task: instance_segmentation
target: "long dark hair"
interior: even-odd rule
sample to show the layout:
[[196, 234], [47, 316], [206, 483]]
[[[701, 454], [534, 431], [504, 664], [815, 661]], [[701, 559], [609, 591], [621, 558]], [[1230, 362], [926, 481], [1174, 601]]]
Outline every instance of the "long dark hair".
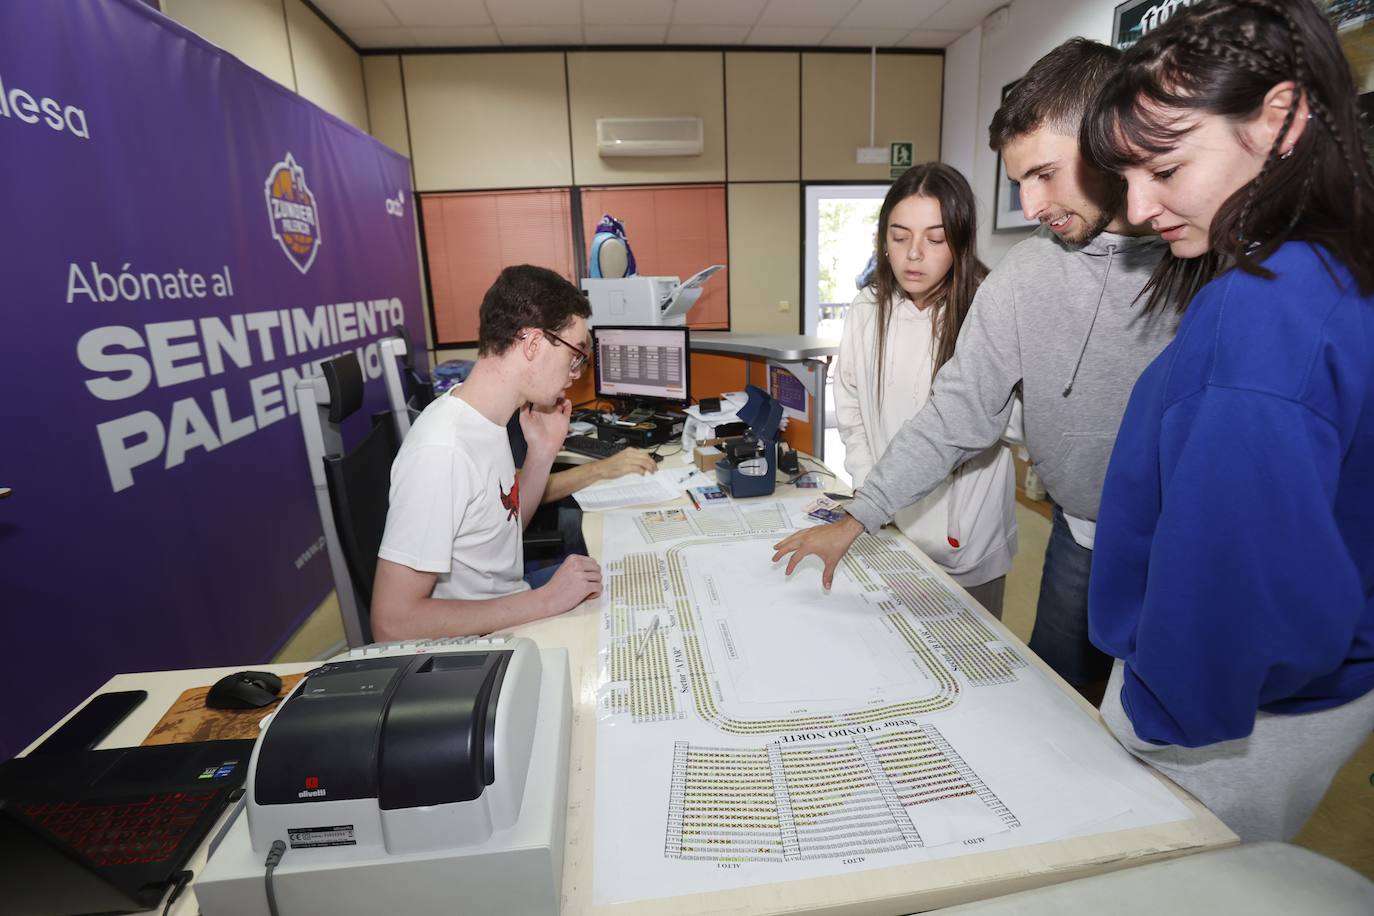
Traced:
[[[1374, 176], [1367, 157], [1352, 75], [1332, 26], [1310, 0], [1211, 0], [1180, 12], [1125, 53], [1120, 69], [1102, 88], [1081, 129], [1080, 142], [1085, 158], [1104, 170], [1117, 172], [1174, 149], [1186, 130], [1173, 126], [1179, 112], [1201, 112], [1239, 121], [1254, 117], [1269, 90], [1282, 81], [1295, 82], [1294, 103], [1257, 176], [1223, 203], [1210, 226], [1210, 252], [1196, 259], [1165, 256], [1145, 287], [1148, 311], [1171, 301], [1182, 312], [1200, 288], [1231, 263], [1250, 274], [1273, 277], [1261, 263], [1290, 238], [1323, 245], [1350, 270], [1362, 294], [1374, 293]], [[1280, 156], [1280, 149], [1297, 112], [1299, 98], [1305, 99], [1312, 119], [1289, 154]]]
[[876, 375], [876, 397], [881, 403], [888, 326], [894, 314], [894, 300], [904, 294], [890, 265], [886, 251], [886, 235], [892, 210], [905, 199], [918, 195], [930, 197], [938, 201], [946, 243], [953, 256], [952, 268], [928, 296], [933, 334], [933, 356], [932, 379], [940, 367], [952, 356], [958, 334], [979, 285], [989, 271], [976, 255], [976, 204], [972, 190], [962, 174], [950, 166], [935, 161], [911, 167], [892, 184], [880, 208], [875, 245], [877, 264], [869, 289], [873, 291], [877, 306], [875, 347]]

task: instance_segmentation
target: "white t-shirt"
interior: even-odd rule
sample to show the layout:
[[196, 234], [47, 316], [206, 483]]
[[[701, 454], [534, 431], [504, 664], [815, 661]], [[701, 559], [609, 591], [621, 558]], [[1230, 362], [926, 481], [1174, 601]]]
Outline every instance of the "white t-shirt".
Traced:
[[379, 557], [419, 571], [439, 574], [431, 598], [484, 599], [508, 595], [529, 588], [523, 580], [523, 542], [517, 475], [504, 426], [492, 423], [466, 402], [451, 394], [436, 398], [415, 421], [392, 466], [389, 509]]
[[[845, 465], [858, 489], [901, 427], [925, 405], [931, 394], [933, 359], [931, 310], [918, 310], [904, 297], [896, 306], [887, 334], [882, 402], [878, 400], [875, 352], [877, 309], [872, 292], [866, 288], [857, 295], [847, 312], [834, 377], [833, 394], [837, 424], [846, 450]], [[898, 528], [963, 586], [981, 585], [1009, 572], [1017, 544], [1014, 496], [1014, 465], [1009, 447], [999, 443], [967, 462], [923, 499], [899, 511], [893, 519]], [[1013, 424], [1019, 431], [1019, 415], [1013, 416]]]

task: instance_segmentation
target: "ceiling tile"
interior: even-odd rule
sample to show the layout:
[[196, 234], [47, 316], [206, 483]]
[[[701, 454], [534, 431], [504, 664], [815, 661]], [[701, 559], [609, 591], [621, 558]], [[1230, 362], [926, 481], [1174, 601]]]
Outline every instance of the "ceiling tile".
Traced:
[[628, 26], [633, 25], [667, 25], [672, 15], [673, 9], [672, 0], [582, 0], [582, 15], [584, 23], [590, 25]]
[[672, 20], [673, 25], [718, 26], [751, 26], [755, 23], [768, 0], [676, 0]]
[[345, 30], [348, 35], [360, 48], [396, 48], [411, 47], [417, 43], [411, 29], [400, 27], [388, 28], [349, 28]]
[[477, 26], [488, 26], [492, 24], [483, 0], [385, 0], [386, 5], [391, 9], [402, 24], [408, 26], [449, 26], [454, 27]]
[[582, 13], [579, 0], [492, 0], [487, 5], [492, 21], [498, 26], [542, 27], [572, 25], [580, 26], [582, 22]]
[[919, 29], [907, 34], [896, 43], [896, 47], [911, 48], [945, 48], [966, 33], [958, 31], [942, 31]]
[[934, 13], [946, 5], [948, 0], [860, 0], [859, 4], [840, 22], [842, 28], [884, 28], [907, 30], [919, 26]]
[[827, 46], [852, 47], [890, 47], [907, 32], [901, 29], [874, 29], [836, 28], [827, 34], [821, 44]]
[[337, 26], [346, 31], [353, 28], [383, 28], [399, 26], [399, 22], [382, 0], [322, 0], [315, 4], [325, 16]]
[[994, 10], [1007, 4], [1007, 0], [953, 0], [919, 25], [924, 29], [957, 31], [962, 34], [979, 25], [986, 16]]
[[459, 28], [445, 27], [424, 27], [411, 29], [419, 46], [426, 47], [467, 47], [498, 46], [502, 43], [495, 27], [489, 26]]
[[580, 46], [584, 44], [584, 40], [581, 26], [575, 25], [557, 26], [498, 26], [497, 30], [503, 45], [510, 46], [539, 45], [559, 45]]
[[666, 38], [667, 26], [666, 24], [657, 26], [649, 25], [606, 26], [602, 25], [587, 25], [582, 28], [587, 44], [623, 44], [627, 45], [648, 44], [663, 44]]
[[671, 44], [716, 45], [743, 45], [750, 30], [748, 26], [718, 26], [682, 25], [674, 23], [668, 31], [667, 41]]
[[805, 27], [835, 27], [856, 4], [858, 0], [769, 0], [757, 23], [761, 26], [796, 28]]
[[794, 28], [758, 26], [752, 29], [745, 43], [749, 45], [784, 45], [809, 46], [818, 45], [830, 30], [826, 28]]

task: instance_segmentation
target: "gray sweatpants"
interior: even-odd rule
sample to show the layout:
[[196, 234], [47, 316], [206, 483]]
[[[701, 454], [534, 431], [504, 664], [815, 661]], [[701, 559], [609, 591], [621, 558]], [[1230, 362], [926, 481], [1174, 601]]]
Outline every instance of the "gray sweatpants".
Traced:
[[1118, 659], [1114, 664], [1101, 709], [1104, 720], [1125, 748], [1190, 792], [1245, 841], [1289, 841], [1297, 833], [1320, 802], [1336, 773], [1374, 731], [1374, 691], [1339, 707], [1312, 713], [1281, 715], [1258, 712], [1253, 733], [1247, 737], [1196, 748], [1151, 744], [1138, 738], [1120, 702], [1124, 663]]

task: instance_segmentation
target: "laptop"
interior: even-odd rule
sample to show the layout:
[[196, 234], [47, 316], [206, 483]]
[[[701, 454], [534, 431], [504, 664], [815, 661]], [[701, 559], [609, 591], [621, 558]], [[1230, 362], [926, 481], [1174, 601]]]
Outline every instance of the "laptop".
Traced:
[[241, 796], [254, 740], [221, 740], [21, 757], [0, 765], [0, 908], [5, 914], [60, 916], [137, 912], [160, 907], [165, 894], [178, 883], [182, 870], [230, 802]]

